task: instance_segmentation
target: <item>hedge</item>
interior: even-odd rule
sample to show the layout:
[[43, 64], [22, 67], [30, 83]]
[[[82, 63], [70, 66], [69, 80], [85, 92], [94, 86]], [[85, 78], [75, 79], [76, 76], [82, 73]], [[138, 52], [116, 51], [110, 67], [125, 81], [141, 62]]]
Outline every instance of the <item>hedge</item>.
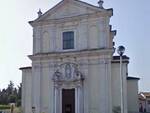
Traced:
[[10, 106], [8, 105], [0, 105], [0, 110], [10, 109]]

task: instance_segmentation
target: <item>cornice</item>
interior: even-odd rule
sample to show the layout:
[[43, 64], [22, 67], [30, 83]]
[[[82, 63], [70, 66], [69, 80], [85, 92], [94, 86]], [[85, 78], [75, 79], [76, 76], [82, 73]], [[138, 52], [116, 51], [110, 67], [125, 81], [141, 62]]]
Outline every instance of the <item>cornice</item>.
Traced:
[[[113, 58], [111, 62], [114, 63], [120, 63], [120, 56], [113, 56]], [[122, 56], [122, 61], [123, 63], [127, 63], [128, 64], [129, 63], [129, 59], [131, 59], [127, 56], [126, 55]]]
[[[118, 63], [120, 64], [120, 60], [114, 60], [110, 61], [114, 64], [115, 63], [119, 64]], [[128, 65], [129, 61], [130, 60], [122, 60], [122, 63], [127, 63]]]
[[140, 80], [140, 78], [136, 77], [127, 77], [127, 80]]
[[108, 58], [112, 58], [111, 57], [113, 50], [111, 49], [94, 49], [92, 50], [84, 50], [76, 51], [62, 52], [58, 52], [42, 53], [38, 53], [33, 55], [29, 55], [29, 57], [32, 61], [37, 60], [57, 59], [71, 58], [75, 58], [88, 57], [94, 57], [96, 56], [104, 58], [105, 55], [105, 59], [107, 55]]
[[110, 29], [109, 27], [110, 31], [110, 34], [113, 40], [114, 36], [116, 36], [117, 32], [117, 30], [112, 30], [112, 25], [109, 25]]
[[23, 70], [32, 69], [32, 67], [30, 66], [28, 67], [23, 67], [19, 68], [19, 70]]

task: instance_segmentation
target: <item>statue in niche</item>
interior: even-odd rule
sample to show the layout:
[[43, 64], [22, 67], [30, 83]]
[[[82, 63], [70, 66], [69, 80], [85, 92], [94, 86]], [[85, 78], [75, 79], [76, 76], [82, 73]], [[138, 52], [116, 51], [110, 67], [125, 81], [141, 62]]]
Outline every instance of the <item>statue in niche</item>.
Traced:
[[65, 69], [65, 75], [67, 79], [70, 79], [71, 78], [72, 68], [71, 70], [71, 65], [70, 64], [66, 64]]

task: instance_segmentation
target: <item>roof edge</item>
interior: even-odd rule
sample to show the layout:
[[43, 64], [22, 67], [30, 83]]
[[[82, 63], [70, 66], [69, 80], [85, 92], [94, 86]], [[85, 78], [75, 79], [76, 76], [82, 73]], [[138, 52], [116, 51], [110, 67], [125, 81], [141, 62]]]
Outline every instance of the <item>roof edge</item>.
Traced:
[[127, 80], [140, 80], [140, 78], [136, 77], [127, 77]]
[[33, 68], [30, 66], [26, 67], [22, 67], [18, 69], [20, 70], [31, 69]]
[[[51, 13], [55, 11], [55, 9], [56, 9], [63, 4], [68, 2], [68, 1], [67, 0], [62, 0], [59, 2], [51, 8], [44, 13], [39, 17], [32, 21], [29, 21], [29, 23], [33, 28], [34, 24], [34, 23], [38, 22], [45, 18], [45, 17], [49, 15], [49, 13]], [[107, 11], [108, 15], [109, 16], [111, 16], [109, 17], [113, 16], [113, 9], [112, 8], [106, 9], [104, 9], [106, 8], [102, 9], [95, 5], [93, 5], [89, 3], [79, 0], [71, 0], [73, 1], [69, 1], [70, 2], [75, 2], [81, 4], [83, 4], [83, 6], [91, 8], [98, 11], [103, 12], [104, 10], [105, 14]]]

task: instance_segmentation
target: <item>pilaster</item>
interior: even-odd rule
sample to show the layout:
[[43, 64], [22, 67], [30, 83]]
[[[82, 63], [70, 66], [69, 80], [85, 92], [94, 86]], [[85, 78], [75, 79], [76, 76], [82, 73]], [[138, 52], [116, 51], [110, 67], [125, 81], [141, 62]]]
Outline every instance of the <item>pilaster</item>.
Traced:
[[40, 99], [41, 93], [41, 82], [40, 78], [41, 74], [41, 65], [39, 64], [33, 64], [33, 66], [32, 70], [33, 68], [32, 73], [33, 71], [32, 76], [32, 107], [35, 107], [35, 113], [40, 113], [41, 111], [40, 112], [41, 104], [41, 97]]

